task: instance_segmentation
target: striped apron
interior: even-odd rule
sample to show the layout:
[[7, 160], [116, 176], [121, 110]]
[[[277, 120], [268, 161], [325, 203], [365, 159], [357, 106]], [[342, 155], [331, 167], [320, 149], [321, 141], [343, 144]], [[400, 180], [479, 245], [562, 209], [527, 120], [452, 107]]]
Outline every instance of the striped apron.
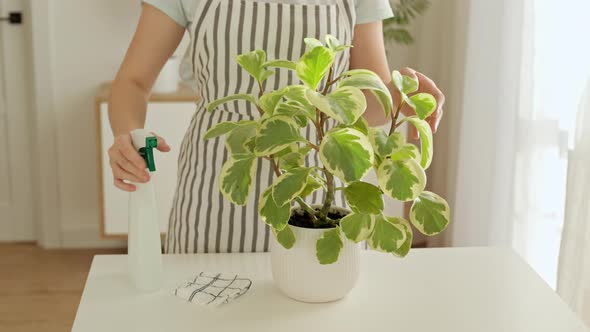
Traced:
[[[297, 60], [306, 50], [304, 37], [314, 37], [323, 41], [325, 34], [333, 35], [345, 44], [351, 44], [355, 19], [354, 0], [335, 0], [331, 3], [312, 5], [279, 3], [274, 0], [261, 1], [251, 0], [209, 0], [200, 1], [190, 28], [191, 44], [187, 55], [200, 100], [180, 149], [177, 188], [169, 221], [169, 228], [165, 248], [168, 253], [260, 252], [268, 250], [270, 230], [259, 218], [257, 210], [260, 194], [272, 183], [274, 175], [268, 161], [258, 160], [255, 186], [246, 206], [236, 206], [224, 199], [219, 190], [218, 177], [223, 164], [228, 157], [222, 137], [204, 142], [203, 137], [207, 129], [220, 122], [257, 119], [257, 110], [243, 100], [224, 105], [211, 114], [204, 109], [208, 103], [224, 96], [241, 93], [258, 93], [258, 88], [253, 79], [236, 64], [236, 56], [257, 49], [266, 50], [269, 59], [284, 59]], [[279, 68], [266, 82], [265, 90], [272, 90], [299, 83], [294, 72]], [[346, 51], [338, 56], [335, 63], [335, 78], [348, 69], [350, 54]], [[320, 203], [325, 193], [318, 191], [306, 199], [310, 203]], [[306, 165], [320, 165], [318, 153], [308, 155]], [[316, 142], [315, 132], [308, 127], [305, 133], [309, 141]], [[344, 207], [344, 198], [338, 194], [335, 203]]]

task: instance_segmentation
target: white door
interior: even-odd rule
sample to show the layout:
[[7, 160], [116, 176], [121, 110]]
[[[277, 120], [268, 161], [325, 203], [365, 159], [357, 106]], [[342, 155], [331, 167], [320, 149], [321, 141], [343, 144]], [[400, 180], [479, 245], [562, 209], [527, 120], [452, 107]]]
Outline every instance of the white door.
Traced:
[[[0, 241], [30, 241], [35, 239], [33, 215], [31, 148], [30, 104], [28, 104], [33, 90], [29, 81], [29, 71], [26, 64], [27, 56], [25, 24], [10, 24], [6, 21], [0, 21]], [[24, 12], [24, 1], [16, 0], [0, 0], [0, 17], [7, 17], [10, 12]], [[25, 23], [28, 17], [22, 15]]]

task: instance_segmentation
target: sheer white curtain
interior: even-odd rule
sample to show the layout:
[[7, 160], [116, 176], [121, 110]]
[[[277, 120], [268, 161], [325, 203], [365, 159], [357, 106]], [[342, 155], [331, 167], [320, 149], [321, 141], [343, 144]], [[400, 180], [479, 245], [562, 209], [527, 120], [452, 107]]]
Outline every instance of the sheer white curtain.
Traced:
[[468, 20], [464, 75], [463, 102], [461, 108], [461, 122], [459, 130], [456, 183], [454, 193], [454, 214], [451, 232], [451, 244], [457, 246], [473, 246], [492, 245], [511, 246], [513, 205], [513, 190], [514, 158], [516, 151], [518, 109], [521, 102], [521, 88], [523, 61], [523, 40], [527, 24], [525, 6], [528, 1], [501, 0], [497, 1], [479, 0], [470, 0], [468, 4]]
[[557, 290], [564, 300], [577, 312], [582, 316], [588, 325], [590, 325], [590, 78], [587, 84], [584, 100], [581, 105], [578, 117], [576, 135], [573, 149], [569, 155], [566, 208], [563, 235], [561, 247]]
[[[554, 288], [557, 283], [557, 270], [565, 208], [566, 184], [568, 169], [567, 150], [572, 148], [578, 107], [590, 70], [590, 44], [580, 38], [590, 30], [590, 20], [586, 17], [590, 10], [590, 0], [543, 0], [501, 1], [470, 0], [463, 98], [458, 157], [451, 245], [491, 245], [512, 247]], [[579, 240], [579, 228], [569, 225], [567, 220], [566, 226], [571, 232]], [[576, 264], [588, 263], [575, 258]], [[580, 198], [567, 198], [573, 203]], [[567, 231], [563, 246], [567, 246]], [[586, 164], [586, 173], [590, 165]]]

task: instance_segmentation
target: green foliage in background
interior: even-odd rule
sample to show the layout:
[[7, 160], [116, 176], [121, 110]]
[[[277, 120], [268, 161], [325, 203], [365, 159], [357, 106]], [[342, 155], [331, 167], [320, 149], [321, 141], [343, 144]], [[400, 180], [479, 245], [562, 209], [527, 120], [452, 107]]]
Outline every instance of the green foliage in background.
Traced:
[[[279, 243], [289, 250], [297, 240], [289, 225], [292, 206], [298, 204], [315, 228], [328, 228], [317, 242], [316, 251], [318, 260], [322, 265], [336, 262], [345, 241], [366, 241], [373, 249], [403, 257], [410, 251], [413, 236], [411, 224], [424, 235], [433, 236], [444, 230], [450, 221], [450, 208], [443, 198], [425, 190], [427, 169], [432, 161], [433, 151], [433, 135], [426, 120], [438, 107], [433, 96], [423, 93], [416, 94], [419, 82], [396, 71], [392, 72], [393, 84], [402, 98], [395, 104], [388, 88], [377, 74], [368, 70], [351, 70], [336, 78], [334, 72], [334, 62], [337, 54], [349, 48], [328, 34], [325, 43], [311, 38], [305, 39], [308, 50], [298, 61], [282, 60], [268, 61], [265, 51], [259, 50], [238, 56], [238, 64], [255, 79], [259, 87], [258, 95], [243, 94], [224, 97], [208, 105], [208, 111], [212, 112], [224, 103], [242, 100], [253, 104], [260, 114], [259, 119], [220, 123], [207, 131], [205, 140], [225, 135], [225, 145], [230, 155], [223, 167], [219, 177], [220, 190], [225, 198], [238, 205], [245, 205], [255, 182], [257, 162], [266, 162], [270, 164], [276, 176], [272, 185], [261, 194], [258, 209], [262, 220], [271, 227]], [[373, 92], [379, 102], [385, 115], [393, 120], [390, 131], [369, 127], [363, 116], [368, 104], [362, 90]], [[291, 70], [299, 79], [301, 84], [286, 86], [274, 91], [264, 91], [265, 82], [276, 70]], [[405, 202], [412, 202], [410, 221], [384, 214], [384, 195]], [[330, 215], [336, 193], [341, 190], [352, 213], [340, 220], [333, 220]], [[395, 131], [403, 125], [413, 125], [421, 134], [420, 148], [406, 142], [404, 136]], [[314, 209], [303, 200], [321, 187], [327, 192], [320, 208]], [[311, 153], [319, 154], [320, 166], [306, 167], [304, 162]], [[400, 118], [400, 109], [407, 104], [417, 112], [415, 116]], [[375, 170], [379, 184], [364, 183], [363, 179], [370, 170]], [[315, 130], [317, 141], [311, 142], [301, 133], [307, 130]], [[336, 120], [337, 126], [328, 129], [328, 119]], [[336, 177], [344, 183], [344, 187], [336, 187]]]
[[411, 34], [408, 30], [410, 23], [418, 16], [424, 14], [430, 5], [430, 0], [391, 0], [390, 2], [395, 15], [395, 17], [388, 19], [384, 21], [384, 35], [386, 40], [406, 45], [412, 44], [414, 40]]

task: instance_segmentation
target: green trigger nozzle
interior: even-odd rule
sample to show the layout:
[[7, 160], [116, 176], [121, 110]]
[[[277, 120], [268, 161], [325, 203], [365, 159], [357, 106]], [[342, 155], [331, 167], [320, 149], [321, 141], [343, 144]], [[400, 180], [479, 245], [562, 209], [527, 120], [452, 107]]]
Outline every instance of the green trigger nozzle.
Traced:
[[139, 149], [139, 153], [141, 156], [145, 161], [150, 172], [152, 172], [156, 171], [153, 149], [157, 148], [157, 138], [155, 137], [146, 137], [146, 142], [145, 147], [143, 147]]

